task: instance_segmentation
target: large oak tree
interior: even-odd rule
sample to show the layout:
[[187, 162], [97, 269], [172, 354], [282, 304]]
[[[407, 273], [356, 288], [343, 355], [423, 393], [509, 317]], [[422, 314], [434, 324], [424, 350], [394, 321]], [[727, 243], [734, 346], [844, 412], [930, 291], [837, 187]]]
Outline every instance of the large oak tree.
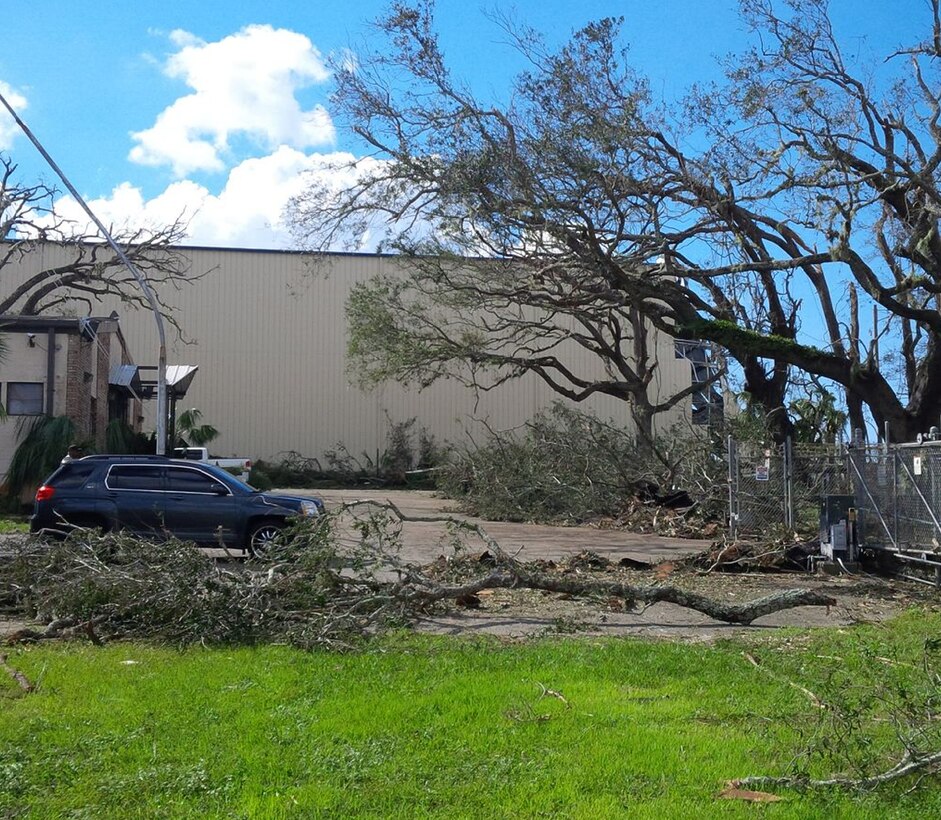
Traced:
[[[729, 61], [726, 86], [691, 90], [683, 106], [658, 100], [621, 48], [620, 22], [609, 18], [586, 26], [558, 51], [547, 50], [534, 32], [506, 26], [532, 67], [517, 78], [508, 103], [482, 99], [452, 75], [437, 42], [431, 5], [397, 4], [379, 26], [384, 42], [337, 67], [334, 106], [380, 160], [359, 169], [356, 183], [338, 193], [314, 187], [292, 204], [299, 235], [318, 250], [378, 229], [389, 232], [389, 246], [417, 259], [405, 276], [361, 286], [350, 301], [351, 351], [365, 378], [432, 379], [487, 370], [497, 381], [531, 370], [574, 400], [600, 391], [628, 399], [641, 420], [673, 403], [648, 391], [657, 366], [645, 351], [646, 325], [674, 336], [719, 343], [740, 366], [746, 391], [766, 408], [781, 433], [787, 430], [786, 399], [793, 370], [843, 386], [853, 426], [887, 425], [894, 440], [908, 440], [937, 421], [941, 412], [941, 240], [938, 229], [941, 146], [941, 21], [936, 0], [926, 9], [925, 38], [878, 59], [846, 58], [823, 0], [742, 0], [741, 13], [756, 35], [754, 48]], [[571, 372], [563, 348], [572, 342], [598, 353], [604, 375]], [[876, 327], [866, 335], [873, 305]]]

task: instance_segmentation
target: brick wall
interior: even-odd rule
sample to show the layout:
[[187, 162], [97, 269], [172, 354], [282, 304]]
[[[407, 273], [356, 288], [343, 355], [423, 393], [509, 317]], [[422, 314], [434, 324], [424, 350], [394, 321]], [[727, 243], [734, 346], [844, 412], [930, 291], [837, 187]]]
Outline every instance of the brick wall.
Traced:
[[95, 348], [97, 354], [95, 387], [97, 401], [95, 407], [96, 412], [95, 427], [95, 442], [100, 453], [106, 451], [106, 429], [108, 421], [108, 395], [111, 358], [111, 348], [112, 332], [99, 332], [98, 337], [98, 344]]
[[[82, 439], [94, 438], [97, 449], [104, 450], [106, 441], [106, 428], [108, 421], [108, 384], [110, 367], [111, 333], [99, 331], [97, 344], [79, 334], [69, 334], [68, 340], [66, 384], [66, 414], [75, 425], [77, 438]], [[92, 417], [94, 400], [94, 422]]]
[[93, 377], [92, 356], [94, 344], [80, 334], [70, 334], [68, 338], [68, 348], [66, 382], [66, 414], [75, 425], [77, 438], [84, 439], [89, 436], [91, 427], [89, 421], [90, 403], [93, 385], [91, 378], [86, 378], [86, 373]]

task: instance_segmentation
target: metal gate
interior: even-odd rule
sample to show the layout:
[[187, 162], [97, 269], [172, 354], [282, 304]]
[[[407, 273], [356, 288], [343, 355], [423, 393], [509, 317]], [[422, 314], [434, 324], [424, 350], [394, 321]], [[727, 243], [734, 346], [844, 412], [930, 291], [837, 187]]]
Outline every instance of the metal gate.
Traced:
[[853, 448], [847, 452], [856, 504], [860, 512], [860, 542], [863, 547], [916, 552], [941, 552], [941, 524], [938, 517], [941, 510], [941, 441], [924, 444], [883, 445]]
[[820, 501], [826, 495], [850, 492], [844, 449], [840, 446], [786, 442], [779, 445], [736, 440], [730, 436], [728, 442], [729, 524], [732, 538], [775, 535], [775, 531], [808, 534], [818, 532]]

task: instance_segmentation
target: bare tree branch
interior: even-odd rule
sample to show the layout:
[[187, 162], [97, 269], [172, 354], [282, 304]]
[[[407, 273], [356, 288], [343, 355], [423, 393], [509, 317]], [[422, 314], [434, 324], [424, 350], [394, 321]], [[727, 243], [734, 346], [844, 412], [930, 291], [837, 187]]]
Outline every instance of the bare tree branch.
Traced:
[[[125, 304], [150, 310], [150, 306], [133, 276], [96, 233], [86, 234], [82, 228], [58, 215], [53, 208], [57, 191], [44, 185], [24, 185], [16, 181], [16, 166], [7, 156], [0, 157], [0, 314], [38, 315], [43, 313], [64, 312], [77, 307], [83, 312], [92, 312], [93, 306], [117, 297]], [[128, 256], [150, 283], [167, 319], [183, 334], [166, 299], [166, 291], [199, 279], [205, 272], [193, 273], [185, 256], [176, 247], [185, 236], [185, 225], [178, 221], [157, 229], [112, 230], [116, 239], [125, 249]], [[41, 259], [40, 248], [51, 243], [65, 250], [68, 261], [54, 266], [35, 269], [35, 261]], [[34, 270], [25, 280], [4, 284], [3, 271], [14, 262], [25, 263]]]

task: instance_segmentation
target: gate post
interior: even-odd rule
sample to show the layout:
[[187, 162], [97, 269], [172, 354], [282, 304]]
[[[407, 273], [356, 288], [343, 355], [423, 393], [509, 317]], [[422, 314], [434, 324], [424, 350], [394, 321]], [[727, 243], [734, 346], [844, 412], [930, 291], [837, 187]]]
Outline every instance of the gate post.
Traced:
[[729, 515], [729, 526], [730, 536], [733, 541], [737, 540], [738, 522], [738, 511], [737, 507], [738, 493], [737, 481], [738, 475], [738, 470], [736, 450], [736, 444], [731, 434], [727, 438], [728, 491]]
[[[893, 542], [897, 547], [899, 538], [899, 509], [898, 452], [894, 450], [891, 453], [891, 461], [893, 481], [893, 531], [892, 538]], [[888, 447], [886, 447], [886, 469], [888, 469], [889, 463], [889, 454]]]

